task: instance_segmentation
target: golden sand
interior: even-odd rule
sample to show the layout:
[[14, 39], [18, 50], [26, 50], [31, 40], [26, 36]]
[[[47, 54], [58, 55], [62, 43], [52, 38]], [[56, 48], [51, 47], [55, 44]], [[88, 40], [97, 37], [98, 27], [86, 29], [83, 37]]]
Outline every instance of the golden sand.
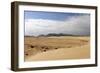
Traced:
[[90, 44], [89, 40], [90, 41], [89, 37], [84, 37], [78, 36], [80, 37], [71, 36], [68, 36], [64, 37], [25, 37], [25, 53], [24, 58], [25, 56], [25, 61], [40, 61], [44, 60], [42, 61], [53, 60], [58, 60], [73, 59], [83, 59], [90, 58]]

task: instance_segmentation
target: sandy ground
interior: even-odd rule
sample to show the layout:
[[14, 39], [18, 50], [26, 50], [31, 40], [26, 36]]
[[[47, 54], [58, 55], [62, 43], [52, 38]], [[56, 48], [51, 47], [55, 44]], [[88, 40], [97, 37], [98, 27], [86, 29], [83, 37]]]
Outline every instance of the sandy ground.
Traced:
[[90, 58], [90, 46], [89, 42], [90, 44], [89, 39], [90, 41], [89, 37], [77, 37], [67, 36], [65, 37], [25, 37], [25, 51], [24, 51], [25, 53], [24, 58], [25, 56], [25, 61], [37, 61], [52, 60], [56, 60], [71, 59], [83, 59]]

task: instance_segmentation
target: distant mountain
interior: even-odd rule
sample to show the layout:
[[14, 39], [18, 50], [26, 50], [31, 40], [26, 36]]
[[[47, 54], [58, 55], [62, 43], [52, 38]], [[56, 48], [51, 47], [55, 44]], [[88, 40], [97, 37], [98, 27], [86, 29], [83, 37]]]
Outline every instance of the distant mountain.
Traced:
[[55, 33], [51, 33], [46, 35], [47, 36], [72, 36], [72, 34], [65, 34], [61, 33], [57, 34]]
[[23, 35], [26, 37], [34, 37], [36, 36], [30, 35]]
[[25, 37], [45, 37], [58, 36], [91, 36], [89, 35], [80, 35], [76, 34], [78, 35], [73, 34], [69, 34], [61, 33], [51, 33], [47, 34], [42, 34], [37, 36], [33, 35], [25, 35]]
[[58, 33], [60, 34], [54, 33], [50, 33], [46, 35], [42, 35], [44, 34], [37, 36], [40, 37], [44, 37], [57, 36], [90, 36], [88, 35], [78, 35], [70, 34]]

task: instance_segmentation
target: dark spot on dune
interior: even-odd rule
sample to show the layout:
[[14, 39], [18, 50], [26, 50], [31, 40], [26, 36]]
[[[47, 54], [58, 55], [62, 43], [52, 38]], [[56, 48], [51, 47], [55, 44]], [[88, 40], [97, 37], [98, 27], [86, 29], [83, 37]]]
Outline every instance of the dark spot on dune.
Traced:
[[50, 49], [48, 47], [44, 49]]
[[57, 49], [59, 48], [54, 48]]
[[29, 47], [34, 48], [34, 46], [32, 45]]
[[28, 56], [28, 54], [24, 54], [27, 56]]
[[66, 47], [69, 48], [71, 48], [71, 46]]
[[46, 50], [42, 50], [45, 52], [46, 52]]
[[44, 47], [39, 47], [42, 48]]

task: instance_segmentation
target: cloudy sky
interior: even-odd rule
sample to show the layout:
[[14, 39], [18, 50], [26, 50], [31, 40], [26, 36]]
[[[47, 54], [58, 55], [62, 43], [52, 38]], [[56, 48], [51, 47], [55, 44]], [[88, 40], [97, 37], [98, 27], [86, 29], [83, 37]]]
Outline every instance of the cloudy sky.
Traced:
[[85, 14], [81, 13], [71, 13], [55, 12], [49, 12], [33, 11], [24, 11], [24, 15], [25, 13], [24, 17], [25, 21], [24, 19], [25, 23], [25, 36], [34, 36], [43, 35], [41, 34], [45, 35], [51, 33], [55, 33], [57, 34], [62, 33], [66, 34], [81, 35], [89, 35], [90, 33], [90, 14], [86, 14], [85, 12]]

